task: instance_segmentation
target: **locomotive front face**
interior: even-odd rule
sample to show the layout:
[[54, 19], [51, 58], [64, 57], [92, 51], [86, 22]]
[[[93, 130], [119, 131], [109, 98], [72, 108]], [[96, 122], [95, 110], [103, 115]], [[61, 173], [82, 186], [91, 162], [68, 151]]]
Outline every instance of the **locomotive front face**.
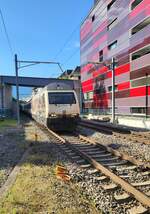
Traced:
[[48, 94], [48, 126], [51, 127], [55, 127], [52, 129], [59, 130], [68, 130], [76, 125], [77, 119], [78, 117], [79, 119], [79, 103], [77, 99], [77, 97], [74, 91], [66, 91], [62, 90], [64, 91], [49, 91]]
[[62, 92], [48, 92], [49, 110], [49, 116], [56, 116], [58, 117], [74, 115], [75, 114], [79, 114], [77, 107], [77, 100], [75, 95], [73, 91], [68, 91], [64, 92], [64, 91]]

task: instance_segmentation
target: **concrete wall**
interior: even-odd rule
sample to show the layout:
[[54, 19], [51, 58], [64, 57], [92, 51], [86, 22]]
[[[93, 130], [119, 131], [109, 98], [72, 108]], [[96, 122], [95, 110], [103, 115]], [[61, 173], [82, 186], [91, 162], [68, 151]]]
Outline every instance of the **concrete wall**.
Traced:
[[0, 114], [5, 113], [7, 114], [11, 112], [10, 111], [12, 108], [12, 86], [8, 85], [1, 85], [0, 90]]

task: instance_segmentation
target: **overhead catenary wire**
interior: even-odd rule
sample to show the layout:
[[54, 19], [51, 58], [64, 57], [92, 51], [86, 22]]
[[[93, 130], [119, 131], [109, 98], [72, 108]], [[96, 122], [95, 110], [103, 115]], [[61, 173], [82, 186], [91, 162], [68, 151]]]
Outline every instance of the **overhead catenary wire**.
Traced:
[[63, 66], [73, 58], [80, 50], [79, 48], [77, 49], [62, 63]]
[[71, 39], [76, 31], [80, 30], [81, 24], [83, 21], [84, 19], [85, 21], [85, 16], [83, 16], [80, 21], [79, 23], [71, 33], [62, 46], [55, 56], [54, 59], [55, 61], [59, 55], [64, 51], [64, 49], [71, 40]]
[[74, 34], [80, 27], [80, 25], [78, 25], [72, 32], [68, 38], [66, 40], [63, 45], [57, 53], [54, 58], [54, 60], [56, 60], [58, 56], [62, 53], [67, 44], [69, 43]]
[[13, 56], [13, 51], [10, 39], [7, 29], [4, 18], [1, 8], [0, 9], [0, 15], [2, 22], [5, 34], [8, 44], [9, 48], [10, 51], [12, 56]]

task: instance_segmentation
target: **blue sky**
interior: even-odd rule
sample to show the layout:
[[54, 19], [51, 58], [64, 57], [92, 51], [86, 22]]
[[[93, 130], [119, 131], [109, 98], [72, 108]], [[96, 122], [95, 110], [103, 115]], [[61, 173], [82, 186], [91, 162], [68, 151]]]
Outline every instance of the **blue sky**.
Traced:
[[[24, 60], [53, 60], [58, 61], [63, 64], [64, 70], [73, 68], [80, 63], [79, 48], [79, 38], [80, 24], [83, 19], [88, 13], [93, 4], [93, 0], [61, 0], [57, 1], [47, 0], [1, 0], [0, 5], [5, 21], [8, 33], [12, 44], [13, 52], [18, 54], [18, 58]], [[4, 32], [1, 20], [0, 21], [0, 74], [7, 75], [14, 75], [14, 66], [13, 57], [10, 52]], [[38, 65], [31, 68], [27, 68], [19, 71], [19, 74], [23, 76], [54, 77], [56, 77], [60, 74], [60, 70], [56, 66], [48, 65]], [[73, 35], [70, 39], [70, 41], [59, 55], [57, 54], [60, 50], [70, 35], [74, 31]], [[73, 56], [68, 62], [68, 60], [73, 54]]]
[[[12, 46], [13, 52], [18, 54], [18, 59], [25, 60], [54, 60], [62, 63], [63, 69], [71, 69], [80, 64], [79, 44], [80, 26], [81, 22], [87, 14], [93, 4], [93, 0], [54, 0], [56, 1], [48, 0], [1, 0], [0, 5], [5, 21], [5, 22]], [[11, 55], [2, 24], [2, 20], [0, 20], [0, 75], [15, 75], [14, 66], [14, 56]], [[57, 77], [61, 73], [57, 66], [49, 65], [38, 65], [36, 66], [20, 70], [18, 75], [25, 76], [50, 77]], [[20, 97], [28, 96], [31, 92], [31, 89], [27, 88], [20, 88]], [[69, 41], [60, 54], [60, 51], [68, 38], [70, 38]], [[13, 94], [15, 97], [15, 88], [13, 88]], [[74, 33], [71, 35], [74, 30]]]

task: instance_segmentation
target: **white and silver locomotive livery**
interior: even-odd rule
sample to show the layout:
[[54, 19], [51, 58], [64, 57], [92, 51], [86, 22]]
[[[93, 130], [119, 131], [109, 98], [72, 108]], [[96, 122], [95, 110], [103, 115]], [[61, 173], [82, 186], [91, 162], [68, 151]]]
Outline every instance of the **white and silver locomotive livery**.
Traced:
[[79, 119], [80, 110], [78, 98], [76, 92], [68, 85], [62, 82], [63, 83], [52, 83], [47, 86], [44, 88], [37, 89], [37, 90], [33, 92], [31, 103], [31, 113], [33, 118], [39, 123], [49, 127], [50, 128], [54, 130], [73, 130], [76, 126]]

